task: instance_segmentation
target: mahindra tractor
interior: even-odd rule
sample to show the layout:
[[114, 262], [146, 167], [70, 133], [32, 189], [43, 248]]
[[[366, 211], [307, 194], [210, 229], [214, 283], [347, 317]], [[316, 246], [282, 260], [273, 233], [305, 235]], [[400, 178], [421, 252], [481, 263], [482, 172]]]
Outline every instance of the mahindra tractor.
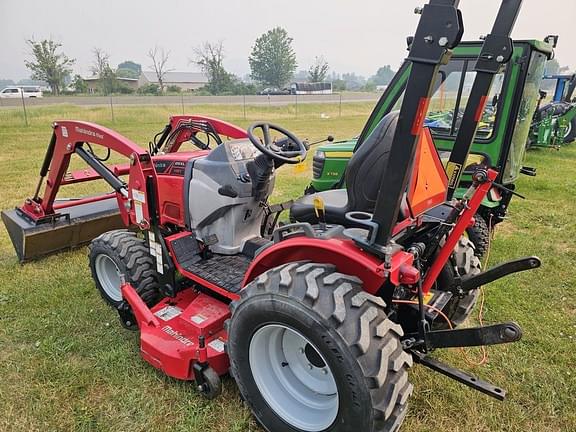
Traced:
[[[487, 157], [475, 166], [468, 189], [459, 196], [453, 195], [462, 170], [453, 168], [447, 176], [430, 131], [424, 124], [438, 73], [460, 41], [464, 27], [457, 0], [432, 0], [415, 12], [422, 14], [408, 53], [411, 66], [399, 112], [384, 115], [347, 165], [344, 188], [299, 199], [289, 210], [297, 222], [279, 225], [277, 216], [290, 205], [269, 203], [277, 171], [287, 164], [301, 163], [308, 148], [295, 134], [277, 125], [259, 121], [245, 130], [222, 121], [200, 116], [175, 116], [146, 150], [108, 128], [80, 121], [55, 121], [37, 192], [20, 207], [1, 215], [22, 261], [92, 238], [89, 250], [90, 268], [99, 294], [118, 312], [123, 327], [140, 331], [140, 355], [150, 365], [177, 379], [190, 381], [209, 399], [219, 395], [222, 376], [230, 373], [258, 422], [268, 431], [397, 431], [404, 419], [412, 390], [408, 370], [415, 362], [502, 401], [505, 390], [435, 359], [435, 349], [492, 345], [519, 341], [523, 331], [514, 321], [480, 327], [458, 327], [470, 313], [480, 286], [515, 272], [537, 268], [541, 264], [537, 257], [520, 258], [482, 271], [470, 240], [464, 234], [488, 193], [503, 188], [494, 181], [500, 176]], [[493, 81], [515, 52], [510, 36], [522, 0], [503, 0], [491, 33], [487, 35], [474, 66], [475, 76], [447, 166], [462, 167], [469, 153]], [[96, 179], [104, 179], [114, 190], [109, 194], [70, 201], [55, 200], [61, 185]], [[111, 165], [93, 150], [97, 145], [126, 157], [127, 164]], [[71, 156], [79, 156], [90, 167], [80, 172], [67, 173]], [[186, 140], [201, 148], [184, 152], [179, 146]]]

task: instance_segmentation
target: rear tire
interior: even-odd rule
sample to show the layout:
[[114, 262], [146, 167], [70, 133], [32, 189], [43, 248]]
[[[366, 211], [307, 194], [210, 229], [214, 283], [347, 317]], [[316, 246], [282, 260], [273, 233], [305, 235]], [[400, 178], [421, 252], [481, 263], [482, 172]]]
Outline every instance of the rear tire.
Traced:
[[92, 241], [89, 248], [89, 256], [91, 272], [97, 288], [105, 302], [116, 309], [123, 301], [120, 289], [121, 274], [129, 282], [147, 305], [152, 306], [157, 302], [159, 291], [157, 274], [154, 261], [144, 240], [137, 237], [135, 233], [124, 230], [115, 230], [104, 233]]
[[229, 337], [227, 348], [231, 363], [230, 370], [244, 399], [248, 404], [257, 420], [269, 431], [338, 431], [389, 432], [398, 430], [404, 418], [412, 386], [408, 381], [408, 369], [412, 364], [412, 357], [402, 349], [400, 338], [403, 334], [402, 328], [387, 318], [383, 299], [362, 292], [361, 281], [355, 277], [337, 273], [333, 265], [297, 262], [271, 269], [246, 286], [240, 293], [241, 299], [231, 304], [232, 316], [227, 325]]

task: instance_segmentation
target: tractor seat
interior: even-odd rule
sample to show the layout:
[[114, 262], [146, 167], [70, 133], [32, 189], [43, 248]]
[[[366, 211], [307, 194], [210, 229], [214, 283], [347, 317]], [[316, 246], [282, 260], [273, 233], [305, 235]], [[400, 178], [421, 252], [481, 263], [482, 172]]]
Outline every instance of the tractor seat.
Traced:
[[290, 210], [290, 219], [294, 222], [307, 222], [313, 224], [318, 223], [318, 219], [315, 213], [314, 206], [314, 198], [321, 198], [324, 202], [326, 222], [334, 224], [344, 225], [348, 223], [345, 217], [346, 213], [350, 211], [348, 207], [348, 197], [345, 189], [335, 189], [314, 193], [303, 197], [294, 202]]
[[[307, 195], [294, 202], [290, 210], [290, 221], [297, 222], [319, 223], [315, 213], [314, 204], [314, 198], [323, 199], [325, 211], [325, 218], [327, 223], [349, 226], [354, 225], [345, 218], [346, 212], [355, 211], [373, 212], [383, 171], [382, 167], [386, 165], [388, 160], [399, 113], [395, 111], [388, 114], [383, 118], [369, 136], [354, 153], [347, 166], [345, 174], [346, 189], [330, 190]], [[405, 198], [404, 200], [400, 217], [406, 217], [408, 212]]]

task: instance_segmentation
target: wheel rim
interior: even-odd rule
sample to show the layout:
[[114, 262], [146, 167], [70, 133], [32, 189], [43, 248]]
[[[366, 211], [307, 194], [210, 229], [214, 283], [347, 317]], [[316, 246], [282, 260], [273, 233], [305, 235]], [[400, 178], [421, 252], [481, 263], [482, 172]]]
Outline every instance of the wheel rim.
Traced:
[[336, 419], [339, 404], [337, 387], [332, 372], [320, 352], [309, 340], [296, 330], [279, 324], [270, 324], [259, 329], [252, 337], [249, 348], [249, 362], [253, 377], [260, 392], [270, 407], [286, 422], [292, 426], [307, 431], [320, 431], [329, 427]]
[[122, 301], [120, 272], [115, 262], [108, 255], [100, 254], [95, 258], [95, 268], [98, 280], [102, 288], [108, 296], [108, 297], [114, 301]]

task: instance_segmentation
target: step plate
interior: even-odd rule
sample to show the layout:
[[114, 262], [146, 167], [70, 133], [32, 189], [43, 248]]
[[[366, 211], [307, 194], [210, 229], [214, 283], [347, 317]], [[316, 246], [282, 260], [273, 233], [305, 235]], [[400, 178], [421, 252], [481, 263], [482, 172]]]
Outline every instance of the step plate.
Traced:
[[187, 265], [184, 269], [189, 272], [197, 275], [203, 279], [216, 285], [231, 293], [236, 293], [241, 289], [241, 285], [245, 274], [251, 262], [250, 258], [243, 255], [235, 255], [231, 256], [225, 255], [215, 255], [207, 260], [203, 260]]

